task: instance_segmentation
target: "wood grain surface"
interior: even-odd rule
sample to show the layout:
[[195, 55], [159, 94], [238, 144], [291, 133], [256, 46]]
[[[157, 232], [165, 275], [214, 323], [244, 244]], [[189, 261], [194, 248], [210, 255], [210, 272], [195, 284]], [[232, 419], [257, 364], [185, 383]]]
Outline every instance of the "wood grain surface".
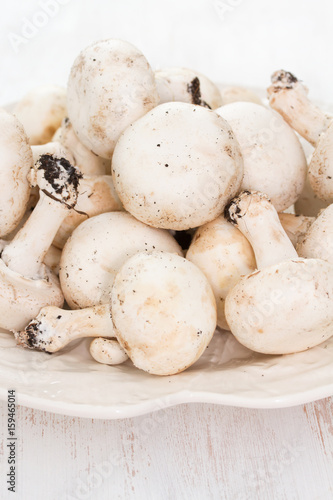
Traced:
[[12, 498], [28, 500], [81, 500], [85, 499], [110, 500], [116, 499], [173, 500], [193, 499], [260, 500], [329, 500], [333, 499], [333, 397], [303, 406], [277, 410], [255, 410], [199, 404], [186, 404], [136, 418], [110, 421], [75, 418], [19, 407], [17, 411], [17, 493], [6, 492], [7, 451], [4, 443], [7, 422], [6, 405], [1, 402], [1, 476], [0, 499]]

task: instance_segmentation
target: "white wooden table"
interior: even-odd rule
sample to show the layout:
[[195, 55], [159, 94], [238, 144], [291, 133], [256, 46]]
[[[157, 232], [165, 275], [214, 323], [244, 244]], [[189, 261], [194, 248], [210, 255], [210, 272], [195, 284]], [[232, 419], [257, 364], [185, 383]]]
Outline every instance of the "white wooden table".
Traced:
[[[110, 500], [118, 499], [171, 500], [203, 499], [250, 500], [333, 500], [333, 397], [303, 406], [278, 410], [254, 410], [198, 404], [187, 404], [143, 416], [125, 420], [95, 420], [69, 417], [18, 407], [17, 420], [17, 470], [18, 474], [16, 494], [8, 493], [5, 486], [6, 454], [3, 438], [0, 443], [1, 463], [0, 499], [12, 498], [28, 500], [83, 500], [87, 499]], [[6, 405], [1, 402], [0, 435], [6, 436]]]

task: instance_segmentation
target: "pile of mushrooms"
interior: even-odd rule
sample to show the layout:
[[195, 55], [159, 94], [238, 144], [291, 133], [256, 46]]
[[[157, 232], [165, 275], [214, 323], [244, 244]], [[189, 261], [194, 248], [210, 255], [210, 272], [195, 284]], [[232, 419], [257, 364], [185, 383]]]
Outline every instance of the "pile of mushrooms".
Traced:
[[[73, 341], [89, 337], [91, 361], [111, 366], [128, 362], [153, 375], [174, 375], [188, 368], [201, 357], [214, 335], [230, 333], [248, 349], [271, 356], [305, 351], [326, 341], [333, 335], [333, 194], [333, 117], [309, 101], [306, 87], [290, 72], [279, 70], [273, 74], [266, 103], [247, 87], [218, 87], [208, 76], [189, 68], [152, 69], [144, 55], [130, 43], [112, 39], [94, 43], [79, 54], [71, 68], [67, 89], [55, 86], [38, 87], [22, 98], [11, 114], [0, 109], [0, 149], [2, 156], [0, 243], [0, 327], [12, 331], [20, 347], [54, 353], [70, 348]], [[319, 213], [295, 213], [295, 204], [304, 199], [309, 187], [325, 209]], [[299, 134], [315, 148], [308, 165]]]

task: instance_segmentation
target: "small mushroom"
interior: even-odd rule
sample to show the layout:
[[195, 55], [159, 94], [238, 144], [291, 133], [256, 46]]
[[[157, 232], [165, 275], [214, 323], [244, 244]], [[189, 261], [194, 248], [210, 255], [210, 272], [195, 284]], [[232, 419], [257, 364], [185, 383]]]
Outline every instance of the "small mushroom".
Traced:
[[311, 258], [322, 259], [333, 264], [333, 203], [323, 210], [311, 225], [300, 241], [297, 247], [298, 254], [302, 257], [307, 258]]
[[223, 117], [230, 125], [240, 145], [244, 161], [244, 175], [241, 187], [244, 190], [259, 190], [267, 194], [278, 211], [282, 211], [290, 207], [297, 200], [303, 189], [305, 182], [307, 170], [306, 158], [300, 142], [292, 128], [284, 121], [280, 115], [272, 110], [251, 102], [235, 102], [218, 108], [215, 112]]
[[89, 337], [114, 337], [113, 326], [110, 314], [110, 309], [109, 304], [74, 311], [66, 310], [52, 306], [43, 307], [35, 318], [20, 332], [15, 333], [17, 344], [23, 347], [51, 353], [57, 352], [62, 349], [74, 340]]
[[78, 197], [75, 211], [71, 211], [64, 220], [57, 233], [53, 242], [56, 247], [62, 249], [67, 240], [74, 230], [78, 226], [89, 217], [93, 217], [102, 213], [122, 210], [122, 206], [114, 187], [111, 175], [96, 175], [92, 176], [82, 175], [78, 189]]
[[40, 191], [40, 198], [34, 210], [24, 225], [4, 248], [1, 255], [0, 264], [0, 327], [11, 330], [19, 330], [35, 317], [41, 308], [47, 305], [63, 306], [63, 295], [57, 278], [53, 272], [43, 264], [43, 260], [62, 221], [66, 216], [69, 210], [74, 207], [77, 199], [77, 190], [81, 174], [63, 158], [58, 159], [44, 154], [35, 166], [31, 176], [33, 183], [38, 184]]
[[111, 159], [116, 142], [123, 130], [158, 104], [158, 97], [154, 74], [148, 62], [144, 56], [136, 47], [125, 41], [111, 39], [95, 43], [81, 52], [74, 62], [71, 71], [68, 83], [68, 115], [71, 121], [75, 132], [79, 139], [87, 148], [103, 158]]
[[202, 226], [197, 230], [187, 253], [186, 258], [195, 264], [204, 273], [212, 288], [216, 300], [217, 308], [217, 324], [221, 329], [230, 330], [225, 318], [225, 300], [229, 291], [239, 280], [243, 275], [247, 275], [256, 269], [256, 262], [252, 248], [245, 236], [236, 228], [222, 216]]
[[294, 246], [295, 248], [298, 243], [304, 236], [307, 232], [311, 225], [314, 221], [315, 217], [304, 216], [300, 215], [296, 215], [288, 213], [280, 213], [279, 216], [280, 221], [284, 230]]
[[238, 192], [243, 174], [243, 163], [239, 145], [228, 123], [214, 112], [203, 107], [184, 103], [172, 102], [158, 106], [127, 128], [119, 139], [114, 152], [112, 163], [112, 172], [115, 188], [126, 210], [139, 220], [154, 227], [178, 230], [183, 230], [200, 226], [220, 215], [227, 201]]
[[13, 113], [23, 125], [31, 145], [37, 145], [46, 143], [50, 141], [55, 132], [59, 127], [62, 120], [67, 114], [66, 101], [66, 89], [55, 85], [42, 85], [32, 90], [26, 94], [24, 98], [19, 101], [15, 107]]
[[72, 309], [83, 308], [106, 303], [107, 304], [115, 276], [122, 264], [130, 257], [140, 251], [148, 251], [158, 250], [177, 253], [182, 256], [182, 250], [172, 236], [166, 231], [146, 226], [127, 213], [121, 212], [110, 212], [93, 217], [85, 221], [76, 228], [64, 247], [61, 258], [60, 273], [60, 282], [67, 302]]
[[281, 70], [276, 72], [272, 76], [272, 84], [268, 89], [268, 93], [271, 106], [278, 111], [291, 126], [315, 147], [309, 166], [309, 182], [315, 194], [321, 199], [329, 202], [333, 201], [333, 125], [332, 116], [324, 112], [310, 101], [307, 96], [308, 90], [295, 76], [288, 72]]
[[24, 215], [28, 205], [30, 193], [30, 186], [27, 177], [29, 172], [33, 165], [33, 158], [31, 150], [28, 143], [28, 139], [20, 122], [12, 115], [4, 110], [0, 109], [0, 146], [1, 162], [0, 205], [0, 236], [3, 237], [11, 233], [17, 226]]
[[111, 294], [111, 313], [117, 339], [136, 367], [155, 375], [171, 375], [181, 372], [193, 364], [204, 352], [214, 333], [216, 325], [216, 305], [212, 290], [204, 274], [192, 263], [178, 255], [165, 252], [156, 252], [150, 253], [140, 252], [127, 260], [116, 275]]
[[256, 93], [249, 89], [244, 87], [236, 86], [226, 86], [228, 87], [223, 87], [220, 91], [223, 103], [225, 105], [235, 102], [251, 102], [262, 105], [262, 101]]
[[68, 117], [66, 117], [62, 122], [61, 126], [54, 135], [52, 141], [58, 142], [72, 153], [74, 165], [85, 175], [99, 175], [110, 174], [111, 170], [111, 166], [110, 161], [97, 155], [83, 145], [79, 140], [73, 129], [73, 127]]
[[114, 365], [122, 364], [129, 359], [123, 348], [122, 348], [117, 340], [113, 339], [100, 338], [96, 338], [91, 342], [90, 347], [90, 353], [94, 360], [101, 364]]
[[155, 76], [157, 89], [160, 99], [159, 104], [175, 101], [188, 103], [203, 106], [211, 109], [215, 109], [222, 105], [222, 101], [220, 92], [217, 86], [205, 76], [191, 69], [179, 67], [172, 67], [170, 68], [165, 68], [155, 71]]
[[266, 196], [260, 193], [243, 192], [239, 197], [231, 201], [225, 213], [251, 243], [256, 257], [258, 270], [240, 280], [227, 295], [225, 309], [227, 321], [233, 334], [241, 344], [255, 351], [268, 354], [284, 354], [302, 351], [318, 345], [333, 335], [333, 265], [319, 259], [300, 259], [280, 223], [277, 212]]

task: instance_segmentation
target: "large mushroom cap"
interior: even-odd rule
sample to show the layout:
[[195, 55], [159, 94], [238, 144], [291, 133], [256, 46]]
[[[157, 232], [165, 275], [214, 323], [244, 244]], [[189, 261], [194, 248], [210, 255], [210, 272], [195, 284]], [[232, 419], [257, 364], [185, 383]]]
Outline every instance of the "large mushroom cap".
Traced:
[[23, 127], [17, 118], [4, 110], [0, 108], [0, 153], [1, 157], [0, 180], [0, 236], [2, 237], [8, 234], [18, 225], [26, 210], [29, 199], [30, 191], [30, 187], [27, 178], [29, 172], [33, 165], [33, 156]]
[[234, 102], [215, 110], [218, 114], [228, 121], [240, 145], [244, 161], [244, 176], [241, 188], [245, 190], [260, 191], [266, 193], [278, 211], [282, 211], [291, 206], [298, 198], [304, 187], [307, 169], [306, 159], [300, 142], [295, 133], [279, 114], [258, 104], [247, 102]]
[[146, 224], [162, 228], [179, 230], [197, 227], [215, 218], [220, 215], [227, 201], [237, 193], [243, 176], [243, 162], [238, 143], [228, 123], [214, 112], [202, 107], [184, 103], [172, 102], [158, 106], [126, 129], [120, 138], [115, 149], [112, 162], [112, 173], [116, 190], [126, 210]]
[[122, 264], [130, 257], [140, 251], [146, 251], [161, 250], [182, 255], [182, 250], [173, 237], [166, 231], [149, 227], [138, 221], [127, 213], [111, 212], [92, 217], [81, 224], [76, 228], [65, 245], [62, 254], [59, 274], [62, 288], [67, 302], [72, 309], [82, 308], [107, 303], [115, 276]]
[[284, 354], [302, 351], [317, 345], [331, 337], [333, 333], [333, 265], [319, 259], [295, 259], [277, 264], [255, 272], [241, 279], [226, 297], [226, 317], [232, 332], [240, 343], [255, 351], [268, 354]]
[[111, 304], [112, 318], [119, 342], [136, 366], [150, 373], [158, 375], [171, 375], [182, 371], [194, 363], [202, 354], [213, 336], [216, 324], [216, 306], [213, 293], [207, 280], [201, 271], [193, 264], [177, 255], [159, 252], [154, 252], [150, 254], [142, 253], [136, 254], [123, 265], [116, 277], [111, 296]]
[[111, 158], [116, 141], [123, 130], [158, 104], [158, 97], [154, 74], [148, 62], [144, 56], [136, 47], [125, 41], [111, 39], [95, 43], [81, 52], [74, 62], [71, 71], [68, 83], [68, 115], [73, 125], [75, 132], [82, 143], [96, 154], [105, 158]]

